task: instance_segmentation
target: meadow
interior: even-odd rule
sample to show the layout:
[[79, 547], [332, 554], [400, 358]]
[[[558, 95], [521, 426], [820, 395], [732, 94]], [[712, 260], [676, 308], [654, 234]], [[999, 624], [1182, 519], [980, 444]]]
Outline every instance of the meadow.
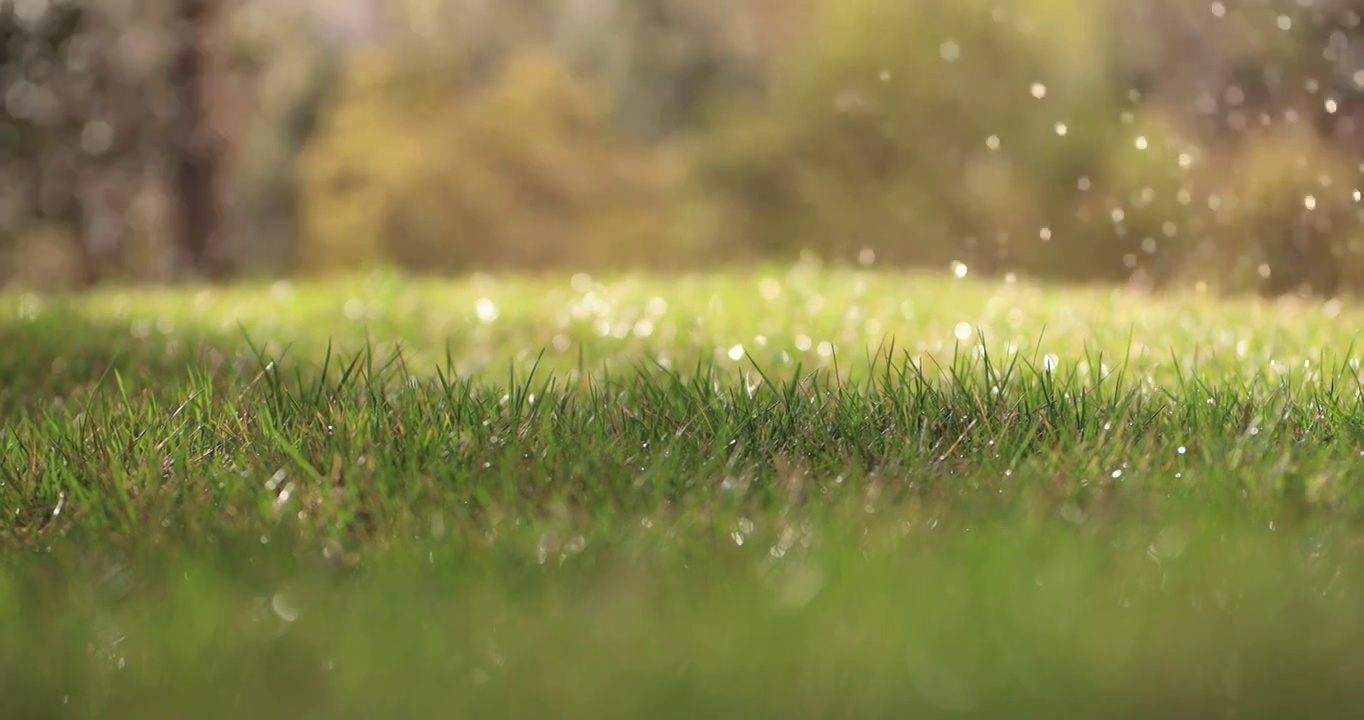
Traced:
[[1363, 392], [1356, 341], [1364, 306], [1352, 301], [1265, 300], [978, 279], [963, 265], [944, 275], [796, 265], [717, 274], [420, 278], [383, 273], [338, 280], [0, 297], [0, 679], [0, 717], [376, 717], [1346, 717], [1364, 696]]

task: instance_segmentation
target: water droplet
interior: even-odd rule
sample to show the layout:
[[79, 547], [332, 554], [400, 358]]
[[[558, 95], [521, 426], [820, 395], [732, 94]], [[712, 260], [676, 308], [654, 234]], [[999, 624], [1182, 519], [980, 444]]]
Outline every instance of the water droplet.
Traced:
[[484, 297], [477, 300], [475, 304], [475, 309], [478, 319], [483, 323], [492, 323], [499, 317], [499, 311], [494, 302], [488, 298]]
[[971, 323], [967, 322], [959, 322], [954, 329], [954, 336], [959, 340], [965, 341], [971, 337], [973, 330]]
[[730, 359], [734, 361], [739, 361], [745, 356], [745, 347], [741, 344], [736, 344], [728, 350], [727, 354]]
[[284, 593], [276, 593], [271, 600], [271, 607], [278, 617], [285, 621], [290, 623], [294, 622], [299, 618], [300, 614], [298, 609]]
[[1159, 532], [1153, 546], [1161, 559], [1173, 559], [1182, 554], [1188, 546], [1188, 539], [1184, 532], [1176, 528], [1168, 527]]
[[1037, 99], [1044, 99], [1047, 93], [1047, 88], [1043, 83], [1035, 82], [1030, 86], [1030, 92], [1033, 97]]
[[787, 572], [780, 585], [777, 595], [777, 601], [779, 605], [787, 609], [797, 609], [808, 605], [820, 592], [824, 584], [824, 574], [819, 568], [811, 565], [801, 565], [793, 568]]

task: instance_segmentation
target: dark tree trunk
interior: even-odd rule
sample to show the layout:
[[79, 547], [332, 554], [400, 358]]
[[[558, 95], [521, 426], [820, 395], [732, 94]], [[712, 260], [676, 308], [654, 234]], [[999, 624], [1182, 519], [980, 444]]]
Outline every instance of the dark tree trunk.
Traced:
[[175, 119], [175, 147], [171, 172], [176, 214], [175, 235], [182, 261], [188, 264], [191, 272], [207, 279], [222, 279], [231, 273], [228, 260], [217, 246], [220, 215], [221, 145], [212, 124], [213, 91], [209, 55], [210, 38], [216, 16], [218, 0], [178, 0], [179, 47], [175, 63], [173, 80], [180, 97], [179, 112]]

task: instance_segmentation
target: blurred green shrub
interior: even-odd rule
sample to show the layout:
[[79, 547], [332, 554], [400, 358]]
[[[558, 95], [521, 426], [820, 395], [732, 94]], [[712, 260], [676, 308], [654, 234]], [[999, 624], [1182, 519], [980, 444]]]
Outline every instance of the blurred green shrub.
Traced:
[[[1302, 21], [1277, 12], [1236, 12], [1236, 20], [1195, 68], [1186, 68], [1188, 86], [1124, 87], [1120, 80], [1136, 71], [1114, 5], [1076, 0], [962, 0], [952, 3], [903, 3], [892, 0], [814, 0], [815, 15], [777, 74], [771, 96], [727, 114], [700, 143], [694, 156], [693, 187], [714, 200], [730, 245], [751, 247], [756, 255], [791, 255], [808, 249], [842, 261], [859, 257], [938, 269], [956, 261], [983, 272], [1022, 271], [1041, 278], [1135, 282], [1154, 289], [1175, 282], [1201, 282], [1230, 290], [1331, 293], [1364, 290], [1358, 170], [1341, 147], [1311, 130], [1317, 116], [1333, 111], [1339, 93], [1313, 90], [1309, 48], [1293, 45], [1283, 26]], [[1188, 22], [1173, 6], [1164, 21]]]
[[1364, 290], [1364, 236], [1360, 235], [1359, 169], [1330, 144], [1309, 131], [1281, 130], [1254, 134], [1217, 169], [1209, 199], [1215, 218], [1208, 243], [1198, 260], [1189, 264], [1189, 272], [1205, 282], [1214, 282], [1231, 291], [1257, 290], [1266, 294], [1302, 293], [1327, 295]]
[[[891, 0], [822, 0], [806, 36], [796, 43], [767, 102], [730, 113], [696, 154], [696, 181], [715, 196], [737, 243], [752, 243], [761, 254], [788, 254], [812, 248], [837, 258], [853, 258], [870, 249], [879, 260], [942, 267], [955, 260], [985, 270], [1023, 269], [1054, 277], [1126, 278], [1164, 245], [1152, 245], [1159, 215], [1179, 184], [1177, 159], [1168, 152], [1179, 140], [1159, 126], [1136, 148], [1142, 134], [1123, 113], [1126, 96], [1111, 84], [1106, 65], [1104, 6], [1081, 0], [1020, 0], [1010, 3], [964, 0], [951, 3], [904, 3]], [[1133, 215], [1126, 223], [1113, 221], [1114, 211]]]
[[657, 217], [668, 172], [659, 155], [619, 139], [606, 119], [607, 107], [553, 56], [533, 50], [521, 50], [505, 64], [493, 85], [472, 96], [461, 93], [458, 59], [410, 61], [391, 49], [356, 54], [344, 69], [337, 105], [304, 156], [302, 170], [303, 235], [300, 239], [304, 269], [319, 271], [353, 268], [380, 261], [419, 271], [463, 271], [509, 265], [532, 268], [571, 263], [610, 262], [617, 253], [642, 261], [667, 248], [650, 247], [649, 230]]
[[1208, 223], [1207, 211], [1198, 205], [1201, 172], [1206, 165], [1205, 151], [1166, 113], [1151, 108], [1135, 112], [1116, 108], [1111, 111], [1116, 123], [1098, 119], [1094, 125], [1102, 130], [1091, 143], [1074, 148], [1076, 165], [1090, 169], [1072, 179], [1073, 194], [1052, 193], [1046, 214], [1057, 220], [1048, 240], [1017, 248], [1018, 266], [1029, 274], [1079, 280], [1129, 280], [1154, 289], [1174, 282]]

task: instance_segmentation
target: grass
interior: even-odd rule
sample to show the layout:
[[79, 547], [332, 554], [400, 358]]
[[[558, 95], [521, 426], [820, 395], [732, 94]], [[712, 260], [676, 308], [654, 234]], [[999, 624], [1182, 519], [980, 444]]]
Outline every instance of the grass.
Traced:
[[1359, 487], [1364, 421], [1355, 339], [1364, 308], [1348, 303], [1237, 301], [802, 268], [686, 278], [477, 278], [451, 283], [380, 275], [335, 283], [98, 293], [73, 299], [13, 294], [0, 302], [0, 505], [10, 517], [0, 530], [0, 717], [356, 717], [397, 716], [740, 717], [1330, 717], [1352, 712], [1364, 673], [1364, 494]]

